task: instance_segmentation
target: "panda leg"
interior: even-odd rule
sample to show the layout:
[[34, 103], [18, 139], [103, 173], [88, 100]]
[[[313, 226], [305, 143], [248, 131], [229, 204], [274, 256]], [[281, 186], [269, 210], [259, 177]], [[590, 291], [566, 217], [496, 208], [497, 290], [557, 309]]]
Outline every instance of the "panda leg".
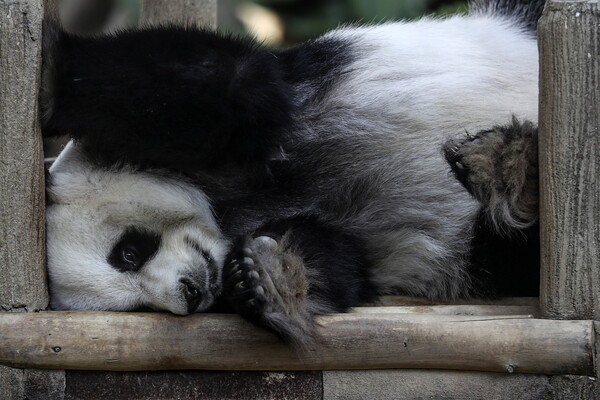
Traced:
[[471, 194], [482, 203], [482, 210], [486, 218], [496, 232], [505, 234], [515, 230], [522, 230], [531, 226], [536, 222], [538, 214], [538, 159], [537, 128], [531, 121], [520, 122], [514, 119], [510, 125], [495, 127], [465, 138], [446, 142], [443, 148], [446, 159], [456, 177]]
[[367, 277], [367, 263], [363, 260], [357, 243], [351, 238], [305, 221], [285, 221], [285, 229], [281, 232], [281, 222], [276, 229], [264, 228], [241, 240], [226, 266], [224, 290], [228, 301], [236, 312], [257, 325], [270, 329], [285, 341], [299, 348], [304, 348], [314, 340], [314, 315], [342, 311], [350, 307], [375, 298], [375, 292]]

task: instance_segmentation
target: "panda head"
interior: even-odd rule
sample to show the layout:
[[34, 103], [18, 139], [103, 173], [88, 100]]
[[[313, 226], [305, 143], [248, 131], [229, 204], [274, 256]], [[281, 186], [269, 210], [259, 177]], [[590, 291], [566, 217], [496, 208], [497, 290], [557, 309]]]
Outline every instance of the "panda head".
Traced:
[[52, 308], [56, 310], [74, 309], [123, 311], [146, 307], [182, 315], [205, 310], [213, 305], [221, 290], [222, 267], [230, 245], [219, 230], [207, 198], [204, 193], [183, 180], [124, 167], [101, 169], [89, 163], [75, 144], [70, 143], [51, 168], [48, 187], [47, 228], [47, 259]]

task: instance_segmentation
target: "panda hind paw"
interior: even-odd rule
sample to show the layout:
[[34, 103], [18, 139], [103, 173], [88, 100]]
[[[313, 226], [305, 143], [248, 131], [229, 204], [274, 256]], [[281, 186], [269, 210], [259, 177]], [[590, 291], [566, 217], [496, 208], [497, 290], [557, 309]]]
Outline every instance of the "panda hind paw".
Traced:
[[444, 155], [458, 181], [481, 203], [490, 222], [500, 233], [514, 229], [524, 229], [532, 225], [537, 219], [538, 200], [537, 127], [529, 121], [521, 122], [513, 118], [512, 123], [505, 126], [497, 126], [460, 139], [450, 140], [443, 145]]

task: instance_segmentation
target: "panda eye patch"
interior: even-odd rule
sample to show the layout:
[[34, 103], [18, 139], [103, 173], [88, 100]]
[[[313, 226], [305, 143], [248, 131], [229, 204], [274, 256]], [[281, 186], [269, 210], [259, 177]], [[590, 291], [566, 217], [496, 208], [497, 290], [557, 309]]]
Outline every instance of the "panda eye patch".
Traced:
[[159, 249], [161, 240], [159, 235], [153, 232], [143, 229], [135, 227], [128, 227], [122, 235], [116, 242], [107, 258], [108, 263], [114, 268], [120, 272], [137, 271], [143, 267], [156, 253]]

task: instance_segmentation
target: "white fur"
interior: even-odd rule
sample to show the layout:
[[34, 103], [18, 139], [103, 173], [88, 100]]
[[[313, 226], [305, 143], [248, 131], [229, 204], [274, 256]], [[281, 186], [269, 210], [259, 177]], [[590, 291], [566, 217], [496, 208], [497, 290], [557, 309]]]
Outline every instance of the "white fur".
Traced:
[[[505, 17], [476, 15], [437, 19], [426, 18], [412, 22], [398, 22], [375, 26], [345, 27], [325, 36], [351, 41], [356, 60], [339, 73], [343, 78], [325, 96], [312, 103], [307, 95], [306, 104], [299, 118], [303, 125], [300, 131], [308, 140], [316, 142], [334, 140], [348, 145], [348, 150], [338, 146], [339, 160], [336, 166], [345, 176], [377, 182], [371, 203], [357, 214], [340, 215], [340, 224], [367, 239], [370, 255], [375, 261], [374, 281], [383, 292], [397, 292], [432, 297], [456, 297], [469, 285], [464, 264], [468, 253], [471, 230], [479, 206], [452, 175], [441, 153], [442, 144], [449, 139], [510, 122], [512, 116], [537, 122], [538, 56], [535, 37]], [[359, 147], [358, 158], [343, 157]], [[343, 197], [334, 187], [332, 196]], [[352, 210], [352, 200], [347, 207]]]
[[[143, 306], [170, 311], [177, 314], [187, 314], [187, 304], [181, 290], [180, 278], [190, 276], [203, 285], [207, 294], [198, 308], [200, 312], [212, 304], [217, 293], [208, 286], [206, 260], [183, 242], [185, 234], [194, 239], [215, 259], [219, 274], [230, 245], [219, 231], [208, 200], [204, 194], [185, 182], [129, 169], [106, 170], [95, 168], [82, 158], [76, 145], [69, 143], [50, 171], [53, 183], [48, 193], [53, 202], [47, 210], [48, 252], [48, 263], [53, 309], [127, 310]], [[162, 241], [157, 254], [138, 272], [119, 272], [108, 264], [107, 258], [112, 246], [128, 226], [141, 227], [160, 234]]]

